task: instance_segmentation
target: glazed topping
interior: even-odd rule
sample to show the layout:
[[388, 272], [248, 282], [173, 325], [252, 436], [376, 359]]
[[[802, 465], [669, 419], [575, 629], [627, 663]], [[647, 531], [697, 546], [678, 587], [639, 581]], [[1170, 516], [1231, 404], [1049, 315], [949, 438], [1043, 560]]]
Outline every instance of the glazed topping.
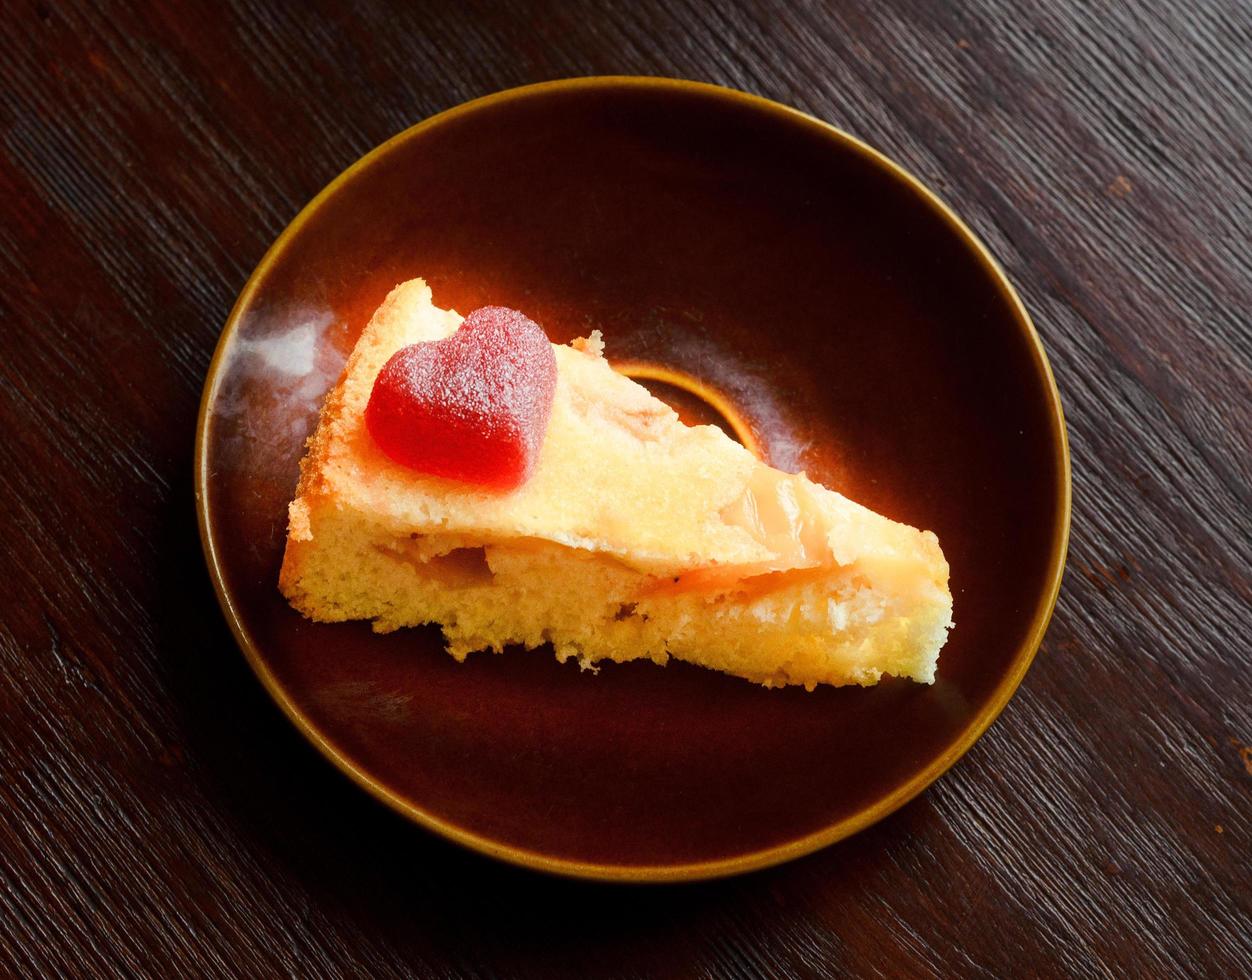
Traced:
[[553, 350], [541, 328], [525, 315], [504, 307], [484, 307], [468, 315], [454, 334], [442, 340], [417, 343], [397, 351], [384, 366], [375, 381], [365, 413], [366, 426], [381, 450], [396, 463], [423, 473], [499, 490], [513, 489], [523, 483], [533, 470], [544, 438], [555, 393], [557, 368]]

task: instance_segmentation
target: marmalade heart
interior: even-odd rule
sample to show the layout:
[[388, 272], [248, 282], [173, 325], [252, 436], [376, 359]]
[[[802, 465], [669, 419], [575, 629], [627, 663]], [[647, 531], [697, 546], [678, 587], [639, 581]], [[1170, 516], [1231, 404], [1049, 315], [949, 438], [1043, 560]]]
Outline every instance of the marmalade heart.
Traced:
[[542, 329], [524, 314], [506, 307], [490, 306], [471, 312], [451, 337], [403, 347], [388, 360], [376, 378], [365, 413], [366, 426], [380, 449], [393, 461], [418, 472], [499, 490], [514, 489], [530, 477], [545, 436], [556, 388], [557, 366], [552, 347]]

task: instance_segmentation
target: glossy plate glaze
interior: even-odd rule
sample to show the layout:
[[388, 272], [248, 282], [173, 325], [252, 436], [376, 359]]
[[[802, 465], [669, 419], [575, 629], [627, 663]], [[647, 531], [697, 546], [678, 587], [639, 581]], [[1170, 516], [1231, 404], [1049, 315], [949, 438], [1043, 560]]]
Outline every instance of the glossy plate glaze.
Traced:
[[[910, 176], [855, 139], [781, 105], [711, 86], [654, 79], [599, 78], [535, 85], [472, 102], [411, 128], [352, 166], [297, 217], [260, 264], [231, 314], [207, 379], [198, 434], [196, 484], [204, 547], [225, 613], [256, 673], [291, 719], [333, 762], [369, 791], [426, 827], [493, 856], [549, 871], [610, 880], [677, 880], [736, 873], [795, 857], [847, 836], [899, 807], [949, 767], [1000, 712], [1033, 658], [1059, 589], [1069, 522], [1069, 468], [1060, 403], [1040, 342], [1004, 275], [961, 222]], [[375, 636], [365, 624], [313, 625], [289, 608], [275, 587], [302, 444], [357, 335], [392, 285], [419, 274], [430, 282], [437, 304], [463, 311], [498, 303], [526, 311], [559, 343], [601, 328], [610, 359], [672, 372], [718, 391], [748, 425], [771, 463], [808, 474], [889, 516], [937, 532], [951, 565], [956, 624], [932, 687], [888, 679], [874, 689], [769, 690], [679, 663], [612, 665], [587, 673], [542, 651], [480, 654], [459, 665], [444, 653], [435, 627]]]

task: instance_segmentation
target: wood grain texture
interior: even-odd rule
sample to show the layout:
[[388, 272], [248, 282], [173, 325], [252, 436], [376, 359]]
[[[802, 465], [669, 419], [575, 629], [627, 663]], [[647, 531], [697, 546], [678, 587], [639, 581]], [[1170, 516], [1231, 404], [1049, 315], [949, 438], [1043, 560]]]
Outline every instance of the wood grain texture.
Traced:
[[[151, 4], [10, 4], [0, 22], [0, 580], [0, 965], [11, 975], [381, 976], [1234, 976], [1252, 973], [1252, 267], [1252, 9], [1242, 0], [1108, 4], [901, 0], [834, 4], [574, 3]], [[404, 126], [475, 95], [550, 77], [605, 73], [660, 74], [719, 82], [792, 104], [864, 137], [935, 187], [985, 239], [1017, 285], [1047, 345], [1067, 409], [1074, 461], [1075, 512], [1069, 571], [1053, 625], [1025, 684], [1001, 719], [949, 775], [896, 815], [855, 839], [790, 866], [730, 881], [667, 889], [613, 888], [551, 880], [489, 863], [418, 832], [349, 785], [296, 736], [251, 677], [217, 610], [199, 552], [191, 493], [191, 449], [199, 391], [224, 317], [255, 263], [296, 210], [351, 161]]]

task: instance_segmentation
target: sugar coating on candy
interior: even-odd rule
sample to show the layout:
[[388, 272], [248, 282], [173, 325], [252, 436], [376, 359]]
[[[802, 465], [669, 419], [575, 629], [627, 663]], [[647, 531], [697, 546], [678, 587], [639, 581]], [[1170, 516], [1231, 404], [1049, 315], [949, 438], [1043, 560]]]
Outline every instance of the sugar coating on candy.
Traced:
[[455, 333], [441, 340], [413, 344], [396, 352], [383, 367], [375, 381], [365, 413], [366, 426], [380, 449], [394, 462], [423, 473], [500, 490], [518, 487], [533, 471], [547, 427], [556, 388], [557, 368], [553, 350], [541, 328], [521, 312], [493, 305], [469, 313]]

